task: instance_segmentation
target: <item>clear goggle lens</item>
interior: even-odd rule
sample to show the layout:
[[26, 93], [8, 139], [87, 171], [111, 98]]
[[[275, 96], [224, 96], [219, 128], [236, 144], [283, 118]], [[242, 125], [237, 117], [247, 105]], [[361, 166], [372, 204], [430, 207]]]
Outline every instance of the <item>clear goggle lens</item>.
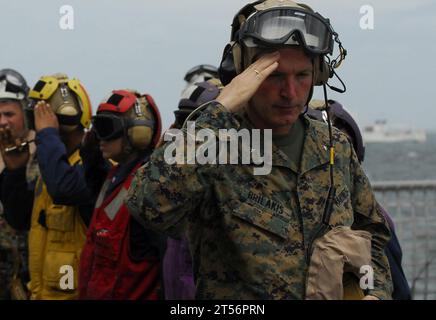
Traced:
[[247, 19], [246, 23], [242, 26], [240, 34], [240, 41], [251, 37], [259, 44], [268, 46], [275, 45], [290, 45], [301, 44], [308, 50], [313, 53], [322, 54], [332, 53], [333, 45], [333, 32], [328, 22], [319, 15], [293, 9], [274, 9], [256, 13]]

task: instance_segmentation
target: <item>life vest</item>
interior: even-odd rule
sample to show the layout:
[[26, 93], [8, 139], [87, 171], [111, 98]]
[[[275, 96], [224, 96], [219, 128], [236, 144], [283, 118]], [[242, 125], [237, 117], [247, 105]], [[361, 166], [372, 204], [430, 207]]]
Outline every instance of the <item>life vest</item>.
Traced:
[[[42, 299], [55, 300], [74, 299], [78, 297], [78, 260], [80, 256], [82, 247], [86, 239], [86, 227], [81, 218], [78, 208], [74, 206], [56, 205], [49, 194], [45, 184], [40, 176], [37, 181], [35, 189], [35, 196], [29, 236], [29, 267], [30, 279], [29, 288], [31, 292], [31, 299]], [[71, 166], [81, 162], [78, 149], [68, 159]]]
[[130, 254], [130, 221], [131, 217], [123, 200], [126, 196], [136, 170], [140, 164], [138, 164], [129, 175], [127, 179], [114, 190], [108, 197], [104, 198], [116, 168], [111, 171], [106, 180], [99, 195], [93, 215], [87, 234], [87, 240], [82, 252], [80, 263], [79, 290], [81, 299], [92, 299], [153, 300], [158, 299], [158, 291], [160, 287], [160, 266], [158, 257], [148, 257], [140, 261], [133, 261]]

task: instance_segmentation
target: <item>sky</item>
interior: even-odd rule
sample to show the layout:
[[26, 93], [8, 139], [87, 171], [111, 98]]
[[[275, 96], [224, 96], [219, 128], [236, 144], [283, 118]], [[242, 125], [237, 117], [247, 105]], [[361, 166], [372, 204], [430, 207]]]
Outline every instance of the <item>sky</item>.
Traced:
[[[187, 70], [196, 65], [204, 63], [218, 65], [224, 48], [230, 37], [230, 25], [234, 14], [249, 1], [237, 0], [172, 0], [162, 1], [140, 0], [53, 0], [34, 1], [13, 0], [0, 0], [0, 27], [1, 33], [0, 68], [13, 68], [22, 73], [32, 87], [40, 76], [61, 72], [80, 79], [91, 97], [94, 112], [102, 99], [113, 89], [130, 88], [152, 95], [161, 111], [165, 129], [172, 123], [181, 92], [185, 85], [183, 78]], [[436, 83], [436, 0], [375, 0], [371, 1], [349, 0], [307, 0], [307, 4], [330, 20], [348, 53], [346, 60], [337, 71], [346, 84], [347, 92], [341, 95], [329, 90], [329, 97], [342, 103], [355, 117], [361, 127], [372, 124], [376, 119], [386, 119], [391, 127], [421, 128], [436, 132], [436, 100], [433, 96]], [[65, 23], [65, 14], [59, 11], [65, 4], [72, 7], [74, 28], [66, 30], [61, 28], [60, 21]], [[373, 29], [362, 28], [361, 21], [367, 21], [368, 11], [360, 11], [369, 5], [373, 13]], [[315, 91], [315, 98], [322, 98], [320, 89]]]

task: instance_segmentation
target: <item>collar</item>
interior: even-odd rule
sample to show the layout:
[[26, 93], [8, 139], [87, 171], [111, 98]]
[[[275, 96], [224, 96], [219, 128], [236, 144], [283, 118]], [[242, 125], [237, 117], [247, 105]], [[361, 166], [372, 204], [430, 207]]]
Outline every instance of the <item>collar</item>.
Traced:
[[[300, 115], [305, 125], [305, 138], [300, 166], [300, 174], [303, 174], [315, 168], [329, 163], [329, 138], [327, 125], [312, 119], [305, 115]], [[272, 146], [272, 166], [279, 166], [288, 168], [294, 171], [295, 168], [290, 168], [290, 162], [287, 156], [273, 143]], [[249, 121], [248, 117], [245, 113], [238, 115], [241, 124], [241, 128], [253, 129], [253, 124]]]

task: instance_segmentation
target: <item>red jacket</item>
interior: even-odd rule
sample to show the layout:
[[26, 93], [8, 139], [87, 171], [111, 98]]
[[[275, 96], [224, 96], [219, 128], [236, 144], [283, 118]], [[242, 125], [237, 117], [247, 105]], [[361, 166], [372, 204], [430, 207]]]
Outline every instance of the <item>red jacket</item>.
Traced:
[[110, 172], [101, 190], [87, 234], [87, 239], [83, 249], [80, 261], [79, 278], [80, 299], [111, 299], [154, 300], [158, 298], [158, 290], [160, 286], [160, 267], [158, 257], [147, 258], [141, 261], [132, 261], [130, 254], [129, 222], [131, 217], [123, 201], [133, 178], [134, 173], [139, 165], [139, 163], [128, 176], [126, 180], [121, 184], [105, 199], [104, 196], [114, 173], [115, 169]]

